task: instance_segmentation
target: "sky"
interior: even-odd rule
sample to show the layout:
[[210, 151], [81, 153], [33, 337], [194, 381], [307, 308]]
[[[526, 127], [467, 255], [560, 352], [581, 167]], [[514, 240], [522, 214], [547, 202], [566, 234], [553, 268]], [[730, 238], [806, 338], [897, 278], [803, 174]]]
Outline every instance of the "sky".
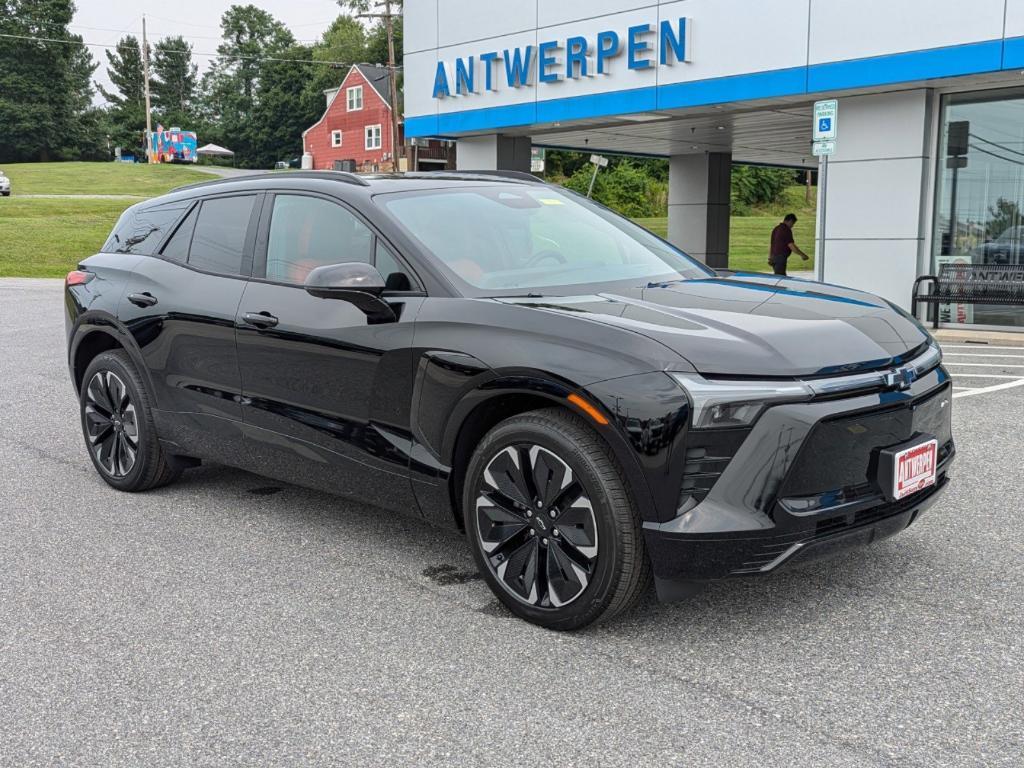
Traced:
[[[181, 35], [191, 42], [201, 73], [209, 63], [220, 41], [219, 17], [233, 4], [247, 4], [247, 0], [176, 0], [172, 2], [149, 0], [77, 0], [77, 9], [70, 28], [73, 33], [81, 35], [85, 42], [113, 48], [123, 35], [132, 34], [141, 39], [142, 14], [147, 16], [147, 33], [152, 43], [164, 36]], [[341, 11], [335, 0], [249, 0], [255, 5], [270, 13], [285, 24], [299, 41], [315, 41]], [[112, 91], [106, 71], [107, 60], [103, 47], [90, 46], [94, 59], [100, 65], [94, 74], [93, 80]], [[102, 104], [105, 100], [97, 93], [96, 104]]]

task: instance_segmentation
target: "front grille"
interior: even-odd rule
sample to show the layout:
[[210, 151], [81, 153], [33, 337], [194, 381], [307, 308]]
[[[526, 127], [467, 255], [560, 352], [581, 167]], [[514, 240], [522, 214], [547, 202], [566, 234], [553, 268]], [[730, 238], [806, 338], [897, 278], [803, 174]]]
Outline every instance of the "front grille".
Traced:
[[779, 495], [784, 498], [805, 497], [826, 494], [852, 498], [863, 495], [864, 490], [876, 490], [876, 458], [878, 450], [905, 442], [919, 434], [930, 434], [937, 438], [940, 448], [939, 462], [952, 450], [950, 385], [946, 385], [934, 393], [918, 400], [859, 413], [842, 415], [822, 421], [812, 429], [785, 481]]

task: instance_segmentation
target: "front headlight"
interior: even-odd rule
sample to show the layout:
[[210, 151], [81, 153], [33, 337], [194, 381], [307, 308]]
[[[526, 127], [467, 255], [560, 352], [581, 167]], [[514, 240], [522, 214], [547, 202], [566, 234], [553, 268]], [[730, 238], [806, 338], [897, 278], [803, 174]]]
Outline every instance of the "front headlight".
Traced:
[[693, 405], [693, 429], [715, 429], [750, 426], [766, 407], [777, 404], [810, 400], [814, 394], [811, 387], [801, 381], [709, 380], [697, 374], [669, 373], [686, 390]]

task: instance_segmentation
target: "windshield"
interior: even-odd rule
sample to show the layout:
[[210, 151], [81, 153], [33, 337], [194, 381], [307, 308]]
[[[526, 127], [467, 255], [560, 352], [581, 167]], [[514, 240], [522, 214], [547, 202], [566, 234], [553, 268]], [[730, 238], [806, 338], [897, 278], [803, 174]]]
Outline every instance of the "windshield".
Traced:
[[396, 221], [461, 282], [475, 290], [470, 293], [499, 295], [503, 292], [531, 292], [542, 289], [628, 281], [633, 283], [707, 277], [714, 273], [635, 224], [577, 196], [548, 187], [503, 185], [380, 195], [377, 199]]

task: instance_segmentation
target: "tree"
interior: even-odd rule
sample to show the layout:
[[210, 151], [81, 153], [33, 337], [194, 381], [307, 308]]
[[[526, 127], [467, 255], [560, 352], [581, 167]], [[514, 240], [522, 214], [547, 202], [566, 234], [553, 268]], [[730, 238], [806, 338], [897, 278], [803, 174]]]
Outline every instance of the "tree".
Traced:
[[[382, 20], [371, 28], [366, 40], [364, 60], [369, 63], [380, 64], [386, 66], [388, 62], [388, 51], [386, 27]], [[396, 61], [401, 61], [403, 53], [403, 28], [402, 17], [398, 16], [394, 20], [394, 41]]]
[[129, 35], [119, 40], [113, 53], [107, 49], [106, 54], [108, 60], [107, 75], [117, 90], [112, 92], [97, 84], [99, 91], [111, 104], [121, 107], [137, 108], [141, 105], [144, 109], [144, 77], [141, 46], [137, 38]]
[[[339, 15], [323, 34], [321, 40], [312, 47], [312, 60], [323, 64], [304, 65], [309, 75], [305, 88], [310, 93], [316, 94], [319, 99], [323, 99], [323, 91], [337, 86], [352, 64], [366, 61], [366, 33], [362, 24], [352, 16]], [[338, 63], [332, 65], [325, 62]]]
[[198, 69], [192, 58], [192, 46], [182, 36], [166, 37], [155, 44], [152, 57], [153, 76], [151, 80], [151, 90], [154, 109], [159, 113], [162, 123], [187, 128], [193, 125]]
[[743, 165], [733, 165], [731, 177], [731, 194], [733, 207], [739, 210], [757, 205], [765, 205], [779, 201], [783, 191], [797, 181], [795, 172], [791, 169]]
[[259, 133], [265, 126], [256, 125], [252, 119], [259, 97], [260, 79], [271, 58], [287, 58], [283, 53], [295, 43], [290, 31], [270, 14], [252, 5], [241, 6], [233, 5], [223, 14], [221, 24], [224, 40], [218, 47], [218, 55], [202, 80], [203, 102], [201, 113], [206, 126], [202, 130], [215, 141], [231, 147], [236, 153], [236, 159], [242, 166], [255, 167]]
[[[619, 158], [618, 162], [599, 172], [594, 185], [593, 198], [623, 215], [630, 217], [650, 217], [664, 215], [667, 204], [667, 184], [652, 178], [643, 167], [643, 163], [627, 158]], [[593, 174], [593, 166], [587, 163], [581, 167], [565, 182], [565, 186], [581, 194], [587, 194]]]
[[0, 0], [0, 32], [21, 37], [0, 37], [0, 161], [69, 159], [90, 156], [101, 146], [98, 116], [91, 106], [92, 95], [91, 78], [96, 66], [79, 36], [70, 34], [67, 28], [74, 14], [74, 4], [69, 0]]
[[993, 206], [988, 207], [989, 216], [985, 223], [985, 233], [988, 238], [995, 238], [1015, 227], [1020, 225], [1022, 221], [1022, 212], [1016, 202], [1000, 197]]
[[143, 137], [146, 124], [144, 88], [144, 78], [141, 45], [136, 37], [129, 35], [120, 39], [113, 52], [106, 51], [108, 63], [107, 74], [116, 90], [112, 92], [97, 83], [100, 92], [110, 104], [109, 113], [111, 129], [111, 141], [116, 145], [140, 150], [144, 145]]
[[252, 133], [251, 143], [246, 160], [249, 166], [266, 168], [272, 167], [275, 161], [302, 154], [302, 132], [318, 119], [323, 109], [323, 95], [306, 88], [312, 54], [311, 47], [296, 45], [282, 51], [281, 57], [290, 61], [271, 61], [262, 66], [259, 95], [251, 117]]

